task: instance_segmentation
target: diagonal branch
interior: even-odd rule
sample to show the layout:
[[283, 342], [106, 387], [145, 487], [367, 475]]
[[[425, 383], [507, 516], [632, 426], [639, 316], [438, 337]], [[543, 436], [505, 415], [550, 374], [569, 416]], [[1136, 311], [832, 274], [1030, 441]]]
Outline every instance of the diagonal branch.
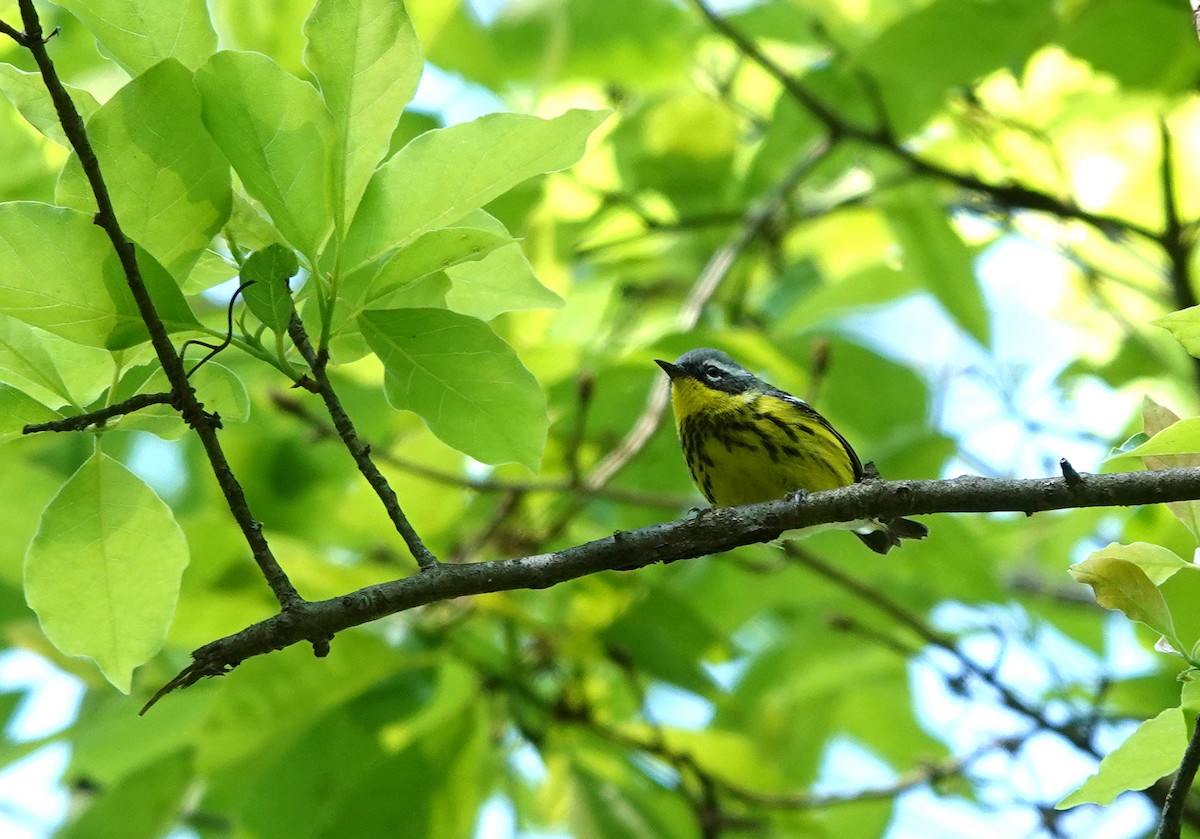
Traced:
[[851, 139], [879, 149], [903, 162], [915, 173], [928, 176], [986, 196], [1001, 206], [1047, 213], [1061, 218], [1082, 221], [1109, 238], [1118, 232], [1135, 234], [1152, 241], [1159, 241], [1158, 233], [1127, 219], [1088, 211], [1071, 202], [1065, 201], [1045, 192], [1019, 184], [1000, 184], [988, 182], [972, 174], [956, 171], [919, 155], [895, 139], [886, 125], [878, 129], [867, 129], [850, 122], [824, 103], [792, 75], [763, 52], [752, 39], [718, 13], [704, 0], [690, 0], [712, 27], [731, 42], [740, 53], [758, 65], [778, 82], [787, 93], [824, 125], [832, 140]]
[[46, 41], [33, 0], [19, 0], [24, 32], [14, 34], [9, 26], [3, 31], [30, 51], [38, 67], [66, 136], [79, 159], [98, 206], [95, 222], [108, 236], [117, 254], [133, 297], [149, 334], [151, 343], [172, 389], [172, 401], [185, 421], [200, 438], [218, 483], [264, 577], [284, 611], [303, 602], [275, 559], [258, 523], [253, 517], [243, 491], [224, 454], [216, 433], [218, 422], [214, 416], [206, 412], [188, 381], [180, 356], [172, 344], [168, 332], [153, 303], [138, 266], [134, 245], [122, 231], [97, 158], [86, 132], [84, 123], [59, 77], [46, 48]]
[[438, 560], [426, 546], [404, 513], [391, 486], [371, 459], [369, 447], [358, 436], [355, 428], [339, 399], [328, 376], [327, 368], [328, 356], [325, 350], [315, 351], [306, 330], [293, 304], [288, 330], [290, 337], [312, 371], [317, 391], [321, 396], [335, 428], [365, 479], [380, 499], [393, 525], [404, 540], [420, 569], [426, 571], [438, 565]]
[[605, 570], [628, 570], [723, 552], [740, 546], [773, 540], [790, 530], [832, 523], [943, 512], [1034, 512], [1085, 507], [1139, 505], [1200, 498], [1200, 467], [1100, 475], [1080, 474], [1078, 482], [1068, 483], [1065, 478], [991, 479], [967, 476], [950, 480], [872, 481], [810, 495], [745, 506], [707, 510], [694, 517], [633, 530], [555, 552], [518, 558], [459, 565], [437, 565], [418, 575], [368, 587], [328, 600], [304, 603], [287, 614], [275, 616], [194, 651], [192, 664], [161, 690], [149, 704], [178, 687], [186, 687], [204, 677], [223, 674], [245, 660], [311, 638], [323, 638], [385, 616], [446, 599], [514, 589], [539, 589]]
[[[945, 651], [967, 672], [992, 688], [1004, 706], [1030, 720], [1040, 729], [1058, 735], [1080, 751], [1099, 761], [1104, 756], [1092, 742], [1087, 726], [1076, 720], [1055, 721], [1037, 704], [1024, 699], [998, 676], [995, 669], [983, 667], [961, 649], [952, 636], [939, 631], [880, 589], [871, 586], [792, 542], [785, 542], [783, 548], [789, 557], [848, 592], [873, 606], [913, 632], [922, 642]], [[1177, 795], [1178, 819], [1186, 818], [1189, 824], [1200, 827], [1200, 810], [1186, 803], [1186, 788]], [[1165, 788], [1165, 783], [1157, 783], [1143, 790], [1143, 794], [1160, 808], [1170, 801], [1170, 794]], [[1064, 482], [1070, 487], [1083, 479], [1074, 469], [1064, 468]], [[874, 639], [891, 648], [896, 648], [895, 640], [882, 635]], [[905, 648], [897, 651], [906, 658], [917, 651]], [[1200, 759], [1200, 743], [1196, 743], [1197, 759]], [[863, 627], [853, 627], [858, 631], [863, 631]]]

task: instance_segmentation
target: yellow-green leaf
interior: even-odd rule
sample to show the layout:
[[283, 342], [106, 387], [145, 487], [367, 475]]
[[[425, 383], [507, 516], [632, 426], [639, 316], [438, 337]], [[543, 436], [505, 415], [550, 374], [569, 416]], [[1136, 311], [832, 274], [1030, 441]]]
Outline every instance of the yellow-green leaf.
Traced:
[[65, 654], [91, 657], [113, 685], [127, 694], [134, 669], [149, 659], [162, 645], [174, 613], [182, 572], [188, 561], [188, 544], [169, 507], [140, 479], [113, 458], [96, 451], [63, 486], [44, 511], [25, 560], [25, 598], [37, 614], [46, 637]]

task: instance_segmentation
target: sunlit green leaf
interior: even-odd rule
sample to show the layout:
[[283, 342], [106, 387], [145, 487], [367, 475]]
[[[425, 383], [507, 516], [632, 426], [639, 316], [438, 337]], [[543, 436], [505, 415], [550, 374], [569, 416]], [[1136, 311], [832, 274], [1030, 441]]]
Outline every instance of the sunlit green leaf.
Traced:
[[[505, 312], [531, 309], [559, 307], [563, 302], [558, 295], [548, 289], [537, 279], [520, 243], [509, 242], [484, 255], [477, 261], [463, 261], [447, 267], [446, 272], [452, 284], [446, 296], [446, 305], [455, 311], [484, 320], [490, 320]], [[457, 225], [497, 236], [508, 236], [507, 231], [501, 223], [484, 211], [478, 210], [469, 214], [459, 221]]]
[[[1143, 427], [1146, 434], [1151, 436], [1178, 422], [1180, 417], [1146, 395], [1142, 405]], [[1192, 533], [1200, 541], [1200, 501], [1176, 501], [1166, 504], [1172, 512]], [[1176, 467], [1200, 466], [1200, 455], [1185, 456], [1146, 457], [1144, 461], [1146, 468], [1153, 470]]]
[[1182, 708], [1170, 708], [1142, 724], [1128, 739], [1103, 759], [1098, 772], [1090, 777], [1076, 790], [1064, 798], [1056, 805], [1056, 809], [1066, 809], [1084, 803], [1110, 804], [1122, 791], [1143, 789], [1162, 777], [1177, 769], [1188, 740], [1187, 723]]
[[1184, 419], [1166, 427], [1141, 444], [1112, 458], [1111, 461], [1134, 457], [1188, 455], [1200, 454], [1200, 416]]
[[402, 110], [414, 93], [423, 68], [420, 46], [402, 3], [397, 0], [323, 0], [317, 3], [304, 29], [308, 40], [304, 61], [313, 72], [333, 120], [334, 210], [339, 228], [350, 220], [375, 167], [382, 161]]
[[[107, 236], [83, 213], [33, 202], [0, 203], [0, 312], [76, 342], [115, 349], [132, 346], [149, 338], [116, 255]], [[145, 253], [138, 259], [143, 278], [169, 331], [190, 328], [197, 323], [171, 277]], [[42, 242], [55, 242], [54, 248], [44, 247]]]
[[1099, 605], [1105, 608], [1120, 611], [1132, 620], [1144, 623], [1152, 629], [1169, 638], [1174, 635], [1174, 627], [1170, 613], [1161, 593], [1144, 571], [1136, 563], [1111, 555], [1102, 554], [1093, 556], [1068, 568], [1072, 577], [1079, 582], [1092, 587]]
[[196, 72], [196, 84], [203, 102], [203, 122], [252, 196], [260, 201], [282, 233], [304, 255], [314, 256], [333, 223], [330, 160], [331, 125], [329, 113], [315, 88], [282, 70], [278, 65], [260, 54], [223, 51], [215, 55]]
[[933, 294], [954, 320], [969, 334], [985, 346], [990, 342], [990, 316], [974, 272], [972, 255], [952, 226], [946, 213], [939, 207], [936, 191], [923, 187], [911, 187], [901, 190], [895, 190], [885, 196], [884, 206], [888, 221], [902, 249], [906, 270], [919, 278]]
[[1169, 549], [1162, 546], [1141, 542], [1125, 545], [1112, 543], [1104, 548], [1089, 555], [1088, 559], [1110, 558], [1124, 561], [1134, 564], [1143, 571], [1152, 584], [1156, 586], [1160, 585], [1180, 570], [1195, 567]]
[[485, 324], [473, 318], [436, 308], [365, 311], [358, 320], [364, 338], [385, 365], [387, 398], [395, 407], [417, 412], [436, 435], [450, 445], [484, 463], [518, 462], [536, 470], [546, 439], [547, 423], [545, 398], [536, 380], [509, 346]]
[[[68, 147], [68, 142], [40, 73], [24, 72], [8, 64], [0, 63], [0, 90], [26, 120], [45, 136], [63, 146]], [[86, 122], [100, 107], [94, 96], [85, 90], [68, 85], [66, 89], [76, 109]]]
[[145, 483], [112, 458], [96, 451], [47, 506], [26, 558], [25, 577], [26, 596], [48, 638], [65, 654], [90, 656], [116, 688], [128, 693], [133, 670], [160, 649], [174, 612], [182, 571], [188, 560], [188, 546], [169, 508]]
[[299, 271], [299, 264], [294, 252], [276, 243], [252, 254], [247, 258], [240, 271], [240, 279], [243, 284], [254, 283], [244, 288], [242, 294], [250, 310], [262, 323], [278, 333], [286, 331], [294, 307], [288, 281]]
[[32, 327], [14, 318], [0, 315], [0, 382], [10, 385], [52, 408], [68, 405], [80, 406], [88, 404], [98, 397], [111, 379], [114, 366], [112, 354], [101, 349], [73, 343]]
[[[506, 231], [496, 232], [469, 226], [457, 225], [430, 231], [376, 263], [366, 266], [350, 274], [338, 286], [338, 301], [333, 320], [335, 333], [354, 324], [355, 319], [367, 308], [398, 308], [402, 306], [393, 302], [396, 293], [462, 263], [481, 259], [513, 241]], [[449, 285], [449, 277], [445, 277], [445, 284]]]
[[583, 153], [588, 136], [606, 117], [608, 112], [572, 110], [552, 120], [517, 114], [490, 114], [471, 122], [421, 134], [395, 155], [372, 177], [351, 226], [347, 247], [346, 265], [353, 269], [391, 249], [401, 247], [428, 230], [452, 223], [533, 175], [560, 170], [574, 164]]
[[[200, 101], [193, 84], [192, 73], [173, 59], [166, 59], [124, 86], [90, 118], [87, 127], [89, 139], [100, 161], [107, 186], [124, 233], [151, 253], [174, 276], [184, 277], [231, 214], [230, 172], [224, 158], [205, 130], [200, 117]], [[80, 209], [94, 209], [95, 201], [77, 158], [73, 158], [64, 171], [58, 189], [61, 202]]]
[[63, 0], [57, 4], [69, 10], [85, 24], [106, 52], [131, 75], [136, 76], [166, 58], [173, 58], [192, 70], [198, 67], [217, 48], [217, 36], [212, 26], [204, 0], [73, 0]]

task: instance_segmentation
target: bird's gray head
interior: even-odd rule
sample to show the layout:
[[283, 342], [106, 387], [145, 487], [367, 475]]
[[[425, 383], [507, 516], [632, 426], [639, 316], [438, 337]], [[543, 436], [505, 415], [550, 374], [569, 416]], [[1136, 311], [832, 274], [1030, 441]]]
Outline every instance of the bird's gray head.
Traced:
[[672, 363], [661, 360], [655, 360], [673, 381], [683, 378], [692, 379], [709, 388], [733, 394], [740, 393], [762, 385], [761, 381], [723, 352], [710, 348], [698, 348], [685, 353]]

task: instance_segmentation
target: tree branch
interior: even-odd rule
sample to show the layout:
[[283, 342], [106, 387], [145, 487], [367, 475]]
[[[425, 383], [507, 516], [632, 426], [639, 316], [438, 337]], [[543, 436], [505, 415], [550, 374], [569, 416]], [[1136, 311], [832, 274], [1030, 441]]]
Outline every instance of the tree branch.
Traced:
[[1194, 731], [1183, 756], [1180, 767], [1171, 783], [1163, 805], [1161, 821], [1153, 839], [1180, 839], [1182, 822], [1184, 818], [1188, 793], [1191, 787], [1200, 764], [1200, 717], [1198, 717]]
[[371, 459], [369, 446], [363, 443], [334, 389], [327, 373], [328, 356], [325, 350], [315, 351], [306, 330], [293, 304], [288, 330], [289, 335], [312, 371], [317, 391], [322, 398], [336, 430], [365, 479], [378, 496], [395, 528], [408, 547], [419, 568], [424, 572], [438, 565], [438, 560], [426, 546], [404, 513], [395, 494], [390, 485]]
[[159, 691], [147, 706], [177, 687], [186, 687], [204, 677], [223, 674], [246, 659], [311, 638], [328, 638], [342, 630], [436, 601], [505, 590], [540, 589], [604, 570], [628, 570], [723, 552], [739, 546], [776, 539], [789, 530], [831, 523], [945, 512], [1035, 512], [1069, 508], [1139, 505], [1200, 498], [1200, 467], [1101, 475], [1081, 474], [1078, 484], [1070, 485], [1062, 478], [1010, 480], [966, 476], [950, 480], [902, 481], [871, 481], [820, 493], [745, 506], [706, 510], [691, 518], [649, 526], [546, 554], [452, 566], [438, 565], [421, 574], [368, 587], [329, 600], [309, 602], [195, 650], [192, 664]]
[[171, 393], [139, 394], [120, 402], [95, 411], [51, 421], [25, 425], [22, 430], [23, 435], [48, 431], [55, 432], [78, 431], [93, 426], [102, 426], [110, 419], [140, 410], [154, 405], [165, 404], [172, 404], [172, 397]]
[[[696, 502], [693, 496], [607, 486], [592, 491], [569, 479], [516, 481], [493, 478], [477, 478], [441, 470], [398, 456], [385, 449], [371, 450], [372, 457], [421, 478], [471, 491], [525, 494], [530, 493], [575, 493], [611, 500], [618, 503], [679, 511], [686, 509]], [[336, 432], [326, 421], [309, 410], [289, 393], [276, 392], [271, 394], [272, 403], [282, 412], [295, 417], [308, 426], [318, 438], [334, 437]]]
[[894, 138], [887, 125], [877, 129], [866, 129], [850, 122], [830, 108], [760, 49], [753, 40], [711, 8], [705, 0], [690, 0], [714, 29], [730, 41], [740, 53], [758, 65], [781, 84], [785, 91], [824, 125], [832, 140], [851, 139], [879, 149], [904, 162], [913, 172], [931, 177], [986, 196], [1001, 206], [1047, 213], [1061, 218], [1083, 221], [1108, 237], [1118, 232], [1133, 233], [1152, 241], [1159, 241], [1159, 234], [1130, 220], [1089, 211], [1044, 192], [1019, 184], [998, 184], [985, 181], [974, 175], [956, 171], [920, 156]]
[[141, 275], [134, 246], [122, 231], [96, 155], [87, 136], [84, 123], [59, 77], [46, 48], [38, 15], [33, 0], [20, 0], [19, 4], [25, 31], [16, 40], [30, 51], [38, 67], [66, 136], [78, 157], [99, 208], [94, 221], [108, 236], [117, 254], [133, 297], [149, 334], [151, 343], [172, 389], [172, 403], [201, 440], [219, 485], [264, 577], [284, 611], [303, 601], [275, 559], [258, 523], [253, 517], [241, 486], [231, 469], [218, 440], [215, 417], [205, 411], [189, 382], [181, 360], [156, 309]]
[[[790, 541], [782, 546], [789, 557], [881, 611], [916, 634], [922, 642], [945, 651], [957, 661], [963, 670], [991, 687], [1005, 707], [1027, 718], [1041, 729], [1058, 735], [1082, 752], [1097, 760], [1104, 756], [1093, 744], [1089, 735], [1091, 719], [1084, 724], [1079, 720], [1053, 721], [1038, 705], [1023, 698], [997, 676], [996, 669], [982, 667], [962, 650], [951, 636], [936, 630], [923, 619], [880, 590], [867, 584]], [[851, 621], [845, 627], [869, 637], [908, 659], [919, 651], [897, 644], [894, 639], [871, 631]], [[1200, 827], [1200, 811], [1186, 803], [1186, 788], [1179, 795], [1180, 820], [1185, 817], [1190, 825]], [[1144, 790], [1143, 794], [1161, 808], [1169, 801], [1169, 793], [1160, 782]], [[1080, 485], [1065, 476], [1063, 481], [1068, 487]], [[1082, 480], [1082, 476], [1075, 472], [1076, 479]]]
[[[1171, 135], [1165, 117], [1160, 116], [1159, 124], [1161, 155], [1160, 182], [1165, 222], [1165, 228], [1159, 240], [1168, 260], [1168, 271], [1174, 304], [1179, 309], [1191, 308], [1198, 304], [1191, 276], [1191, 266], [1192, 236], [1185, 229], [1180, 216], [1174, 181], [1175, 175], [1174, 151]], [[1192, 367], [1196, 386], [1200, 389], [1200, 359], [1193, 359]]]
[[[759, 236], [784, 205], [802, 180], [828, 153], [831, 147], [828, 142], [818, 142], [807, 150], [762, 202], [747, 212], [740, 228], [733, 238], [712, 255], [681, 308], [678, 324], [680, 331], [689, 331], [697, 324], [704, 308], [741, 255]], [[669, 383], [664, 376], [652, 386], [644, 411], [618, 446], [596, 465], [582, 483], [586, 488], [593, 491], [605, 485], [644, 448], [658, 428], [669, 400]]]

